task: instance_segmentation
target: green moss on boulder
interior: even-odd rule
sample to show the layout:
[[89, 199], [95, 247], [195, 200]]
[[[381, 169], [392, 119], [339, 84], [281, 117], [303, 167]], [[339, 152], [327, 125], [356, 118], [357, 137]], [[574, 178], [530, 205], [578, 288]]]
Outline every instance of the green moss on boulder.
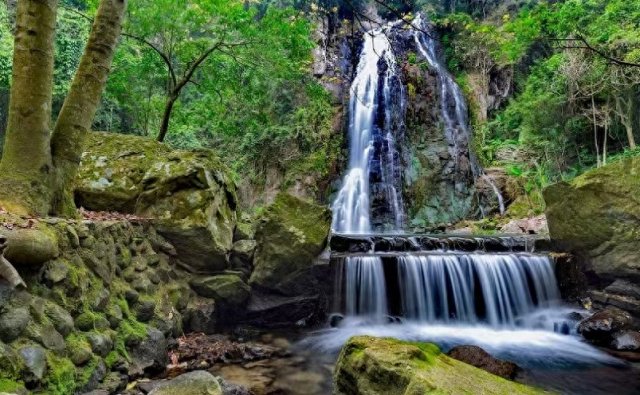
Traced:
[[301, 271], [305, 271], [311, 268], [316, 258], [325, 248], [331, 225], [331, 213], [327, 208], [300, 199], [288, 194], [281, 193], [276, 198], [273, 204], [266, 209], [258, 225], [256, 235], [257, 248], [255, 252], [254, 264], [255, 268], [250, 279], [250, 285], [287, 294], [296, 293], [292, 290], [291, 279], [299, 276]]
[[640, 279], [640, 251], [637, 244], [640, 239], [640, 156], [615, 163], [588, 172], [578, 177], [570, 183], [564, 182], [550, 186], [543, 192], [547, 207], [546, 211], [551, 239], [558, 248], [574, 253], [588, 262], [590, 270], [600, 277], [606, 279], [625, 277]]
[[91, 133], [76, 184], [76, 199], [79, 204], [91, 210], [116, 211], [132, 213], [153, 219], [159, 233], [168, 239], [178, 252], [185, 267], [196, 273], [214, 273], [226, 269], [228, 265], [227, 256], [232, 247], [234, 231], [236, 227], [236, 191], [227, 168], [213, 152], [208, 150], [192, 151], [171, 150], [165, 145], [145, 138], [108, 133]]
[[239, 307], [245, 304], [249, 298], [251, 289], [239, 276], [232, 274], [225, 274], [211, 277], [202, 277], [192, 280], [191, 285], [198, 295], [209, 298], [213, 298], [217, 302], [226, 307]]
[[392, 395], [455, 394], [543, 394], [541, 390], [509, 381], [448, 357], [440, 351], [436, 345], [425, 343], [415, 343], [405, 342], [394, 339], [385, 339], [364, 336], [352, 338], [343, 348], [334, 372], [334, 393], [338, 395], [364, 395], [383, 394]]

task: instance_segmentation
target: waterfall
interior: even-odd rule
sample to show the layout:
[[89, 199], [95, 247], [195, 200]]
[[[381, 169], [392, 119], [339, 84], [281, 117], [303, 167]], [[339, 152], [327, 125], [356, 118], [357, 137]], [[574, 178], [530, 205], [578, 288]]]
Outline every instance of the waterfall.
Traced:
[[[496, 185], [484, 172], [472, 150], [472, 134], [469, 125], [467, 104], [461, 89], [447, 69], [443, 61], [438, 55], [439, 44], [429, 25], [423, 19], [422, 15], [418, 14], [413, 22], [419, 29], [414, 30], [414, 39], [420, 55], [426, 59], [432, 69], [436, 72], [440, 91], [440, 112], [444, 122], [445, 136], [448, 140], [451, 156], [456, 159], [456, 167], [458, 172], [464, 173], [465, 169], [459, 167], [459, 157], [468, 156], [471, 166], [471, 170], [475, 179], [482, 178], [489, 184], [498, 201], [501, 215], [505, 213], [504, 199]], [[424, 33], [429, 30], [431, 34]]]
[[385, 279], [381, 261], [378, 257], [354, 257], [349, 259], [345, 268], [346, 274], [346, 288], [345, 292], [346, 308], [346, 314], [352, 316], [363, 316], [372, 318], [374, 320], [384, 320], [388, 314], [387, 305]]
[[434, 254], [419, 256], [404, 256], [398, 258], [398, 269], [401, 286], [401, 301], [405, 317], [423, 322], [447, 322], [454, 321], [474, 324], [485, 322], [494, 327], [503, 326], [516, 327], [518, 318], [533, 313], [537, 308], [549, 307], [560, 298], [551, 261], [548, 257], [511, 254]]
[[365, 33], [363, 46], [356, 74], [350, 89], [349, 126], [349, 140], [350, 154], [348, 171], [343, 181], [343, 185], [333, 205], [333, 230], [340, 233], [357, 234], [372, 232], [372, 196], [381, 195], [386, 210], [393, 219], [393, 226], [397, 229], [402, 228], [403, 216], [403, 205], [400, 190], [400, 173], [394, 135], [393, 109], [404, 108], [403, 93], [396, 94], [394, 87], [403, 87], [399, 80], [396, 61], [387, 33], [392, 25]]

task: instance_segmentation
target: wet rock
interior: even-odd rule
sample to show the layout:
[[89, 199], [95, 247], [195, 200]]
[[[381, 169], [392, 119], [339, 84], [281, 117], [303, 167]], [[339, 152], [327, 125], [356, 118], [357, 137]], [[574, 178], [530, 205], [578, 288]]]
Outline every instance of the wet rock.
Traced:
[[116, 329], [120, 324], [124, 318], [122, 310], [117, 304], [113, 304], [108, 307], [106, 313], [106, 317], [109, 322], [112, 329]]
[[146, 372], [154, 372], [164, 370], [168, 362], [167, 350], [168, 344], [167, 340], [162, 332], [152, 327], [147, 327], [147, 336], [138, 344], [132, 348], [129, 354], [132, 360], [129, 373], [130, 376], [138, 376], [142, 375]]
[[160, 384], [150, 391], [148, 395], [174, 395], [178, 394], [185, 395], [222, 395], [223, 393], [217, 378], [209, 373], [204, 371], [196, 371], [184, 374], [166, 382]]
[[640, 351], [640, 332], [634, 331], [624, 331], [614, 335], [614, 338], [612, 343], [612, 347], [617, 350], [634, 351]]
[[101, 289], [103, 290], [99, 290], [97, 294], [94, 298], [92, 302], [91, 302], [93, 310], [101, 312], [105, 311], [106, 308], [108, 304], [110, 296], [110, 292], [106, 289]]
[[14, 309], [10, 309], [1, 315], [0, 316], [0, 340], [6, 342], [10, 342], [19, 337], [23, 332], [31, 320], [31, 316], [27, 308], [16, 308]]
[[223, 395], [252, 395], [252, 392], [243, 386], [232, 384], [224, 380], [219, 379]]
[[633, 298], [640, 300], [640, 285], [635, 284], [629, 281], [618, 279], [604, 289], [605, 292]]
[[476, 367], [498, 376], [512, 380], [514, 379], [519, 369], [515, 363], [500, 360], [492, 356], [480, 347], [467, 345], [465, 346], [457, 346], [450, 350], [447, 355], [455, 359]]
[[113, 348], [113, 342], [110, 337], [99, 333], [90, 333], [86, 336], [93, 352], [98, 355], [102, 357], [106, 357]]
[[190, 284], [197, 294], [201, 296], [214, 299], [219, 303], [221, 307], [230, 308], [240, 307], [246, 303], [250, 295], [250, 288], [238, 275], [221, 275], [209, 277], [203, 277], [194, 279]]
[[609, 307], [592, 315], [592, 316], [582, 321], [578, 326], [578, 332], [587, 339], [596, 343], [607, 345], [611, 344], [615, 333], [629, 328], [632, 323], [632, 317], [628, 312], [614, 307]]
[[274, 203], [266, 209], [265, 213], [258, 226], [256, 235], [257, 247], [255, 254], [254, 267], [249, 283], [254, 287], [275, 291], [285, 295], [295, 294], [290, 286], [286, 286], [290, 279], [311, 268], [315, 260], [325, 248], [330, 228], [331, 218], [331, 212], [325, 207], [307, 202], [287, 194], [280, 193], [276, 198]]
[[343, 348], [334, 372], [334, 394], [340, 395], [391, 394], [416, 394], [439, 393], [453, 394], [472, 393], [537, 394], [545, 393], [541, 390], [505, 380], [472, 366], [448, 357], [440, 352], [436, 345], [425, 343], [412, 343], [391, 339], [384, 339], [363, 336], [352, 338]]
[[46, 354], [44, 349], [39, 346], [26, 346], [19, 349], [18, 353], [22, 360], [28, 372], [28, 381], [41, 381], [43, 378], [47, 367]]
[[253, 292], [246, 310], [245, 316], [241, 320], [242, 323], [263, 328], [283, 328], [295, 326], [301, 327], [310, 325], [324, 321], [324, 313], [322, 307], [322, 299], [318, 296], [309, 296], [287, 297], [257, 292]]
[[106, 375], [102, 382], [99, 386], [99, 390], [95, 391], [104, 391], [108, 394], [112, 394], [117, 393], [121, 391], [126, 387], [127, 381], [127, 377], [117, 372], [111, 372]]
[[32, 325], [28, 326], [24, 334], [26, 337], [39, 343], [49, 350], [52, 350], [58, 352], [64, 352], [66, 345], [63, 336], [58, 332], [57, 332], [53, 326], [49, 324], [43, 325]]

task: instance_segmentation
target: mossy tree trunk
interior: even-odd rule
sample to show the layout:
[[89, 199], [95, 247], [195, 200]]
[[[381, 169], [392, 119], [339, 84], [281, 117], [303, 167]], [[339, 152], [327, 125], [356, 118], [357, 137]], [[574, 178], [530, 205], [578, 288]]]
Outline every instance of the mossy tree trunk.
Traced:
[[51, 129], [51, 105], [52, 101], [55, 31], [58, 0], [18, 0], [13, 71], [8, 123], [3, 156], [0, 165], [0, 205], [15, 213], [38, 215], [56, 214], [67, 216], [76, 215], [70, 191], [80, 160], [84, 140], [91, 126], [104, 89], [120, 34], [127, 0], [101, 0], [85, 51], [52, 134]]
[[85, 139], [89, 132], [110, 72], [112, 62], [120, 35], [126, 4], [126, 0], [101, 0], [88, 42], [71, 86], [70, 91], [63, 105], [55, 126], [51, 146], [56, 177], [55, 187], [52, 204], [52, 213], [65, 216], [73, 215], [75, 208], [72, 195], [72, 183], [80, 163], [82, 151]]
[[54, 46], [57, 6], [58, 0], [20, 0], [17, 5], [13, 71], [9, 111], [3, 155], [0, 165], [0, 206], [21, 214], [47, 214], [51, 197], [51, 185], [52, 161], [50, 145], [50, 128], [53, 84]]

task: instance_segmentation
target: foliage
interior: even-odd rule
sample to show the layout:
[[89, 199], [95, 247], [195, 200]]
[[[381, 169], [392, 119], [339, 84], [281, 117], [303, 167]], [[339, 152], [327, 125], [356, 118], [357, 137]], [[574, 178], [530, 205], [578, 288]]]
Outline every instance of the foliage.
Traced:
[[489, 82], [508, 69], [514, 77], [515, 95], [503, 106], [492, 111], [486, 121], [476, 117], [476, 139], [482, 160], [487, 164], [504, 166], [523, 181], [528, 193], [537, 193], [549, 183], [574, 177], [590, 167], [602, 165], [618, 158], [638, 154], [634, 146], [640, 125], [636, 109], [640, 98], [640, 67], [624, 66], [617, 61], [636, 62], [640, 54], [640, 3], [621, 0], [569, 0], [562, 2], [524, 2], [517, 12], [502, 12], [504, 7], [483, 18], [464, 12], [437, 15], [436, 21], [444, 36], [444, 44], [450, 67], [458, 76], [458, 80], [465, 81], [470, 73], [485, 74], [487, 82], [487, 92], [465, 90], [472, 100], [480, 94], [488, 94]]

